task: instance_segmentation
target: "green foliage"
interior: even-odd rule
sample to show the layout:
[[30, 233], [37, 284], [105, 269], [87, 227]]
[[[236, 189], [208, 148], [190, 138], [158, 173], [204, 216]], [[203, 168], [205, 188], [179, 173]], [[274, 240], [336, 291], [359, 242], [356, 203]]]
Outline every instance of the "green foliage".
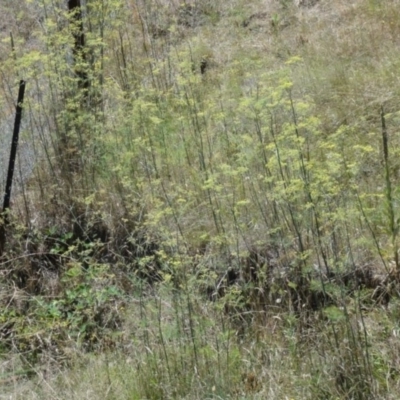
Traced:
[[[353, 4], [306, 2], [296, 7], [289, 1], [252, 2], [160, 1], [89, 0], [83, 3], [82, 20], [67, 10], [63, 2], [42, 0], [19, 5], [18, 27], [34, 13], [30, 37], [15, 37], [15, 49], [1, 56], [1, 117], [9, 115], [7, 100], [21, 76], [30, 84], [26, 110], [37, 164], [30, 182], [15, 196], [15, 225], [10, 227], [7, 254], [1, 262], [4, 306], [0, 315], [1, 352], [17, 351], [29, 365], [38, 365], [46, 352], [56, 360], [73, 359], [68, 353], [98, 351], [105, 357], [97, 364], [86, 355], [105, 383], [100, 396], [120, 398], [330, 398], [378, 398], [399, 390], [389, 376], [398, 374], [398, 359], [390, 360], [384, 341], [395, 337], [388, 332], [397, 329], [393, 308], [374, 315], [380, 301], [386, 306], [398, 295], [399, 141], [395, 131], [399, 121], [398, 55], [399, 13], [396, 1], [360, 1]], [[126, 392], [114, 393], [114, 378]], [[115, 359], [109, 363], [107, 349], [115, 349]], [[386, 327], [383, 333], [374, 325], [374, 318]], [[86, 43], [77, 46], [77, 38], [83, 33]], [[333, 28], [332, 21], [344, 21]]]

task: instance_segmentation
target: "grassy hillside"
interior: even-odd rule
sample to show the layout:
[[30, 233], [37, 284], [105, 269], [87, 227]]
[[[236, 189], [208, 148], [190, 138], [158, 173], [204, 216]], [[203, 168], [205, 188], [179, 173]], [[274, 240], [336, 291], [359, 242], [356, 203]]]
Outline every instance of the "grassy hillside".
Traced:
[[399, 0], [275, 0], [263, 1], [85, 0], [80, 8], [70, 8], [74, 2], [37, 0], [16, 3], [4, 0], [0, 6], [0, 142], [2, 191], [19, 79], [26, 80], [27, 90], [6, 247], [0, 261], [0, 397], [38, 399], [398, 399], [400, 394], [399, 289], [400, 272], [399, 243], [400, 99], [399, 64], [400, 4]]

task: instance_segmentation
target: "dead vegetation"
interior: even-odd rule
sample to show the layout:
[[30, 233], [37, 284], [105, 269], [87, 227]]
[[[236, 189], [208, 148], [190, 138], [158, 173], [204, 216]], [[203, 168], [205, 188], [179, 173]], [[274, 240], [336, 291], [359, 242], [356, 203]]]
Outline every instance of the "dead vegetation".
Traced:
[[[103, 1], [85, 1], [83, 27], [76, 28], [62, 3], [4, 4], [1, 25], [1, 119], [12, 114], [15, 76], [26, 73], [31, 87], [25, 136], [36, 167], [15, 194], [5, 253], [0, 262], [1, 274], [0, 313], [1, 363], [0, 382], [18, 399], [35, 387], [32, 398], [80, 398], [87, 388], [87, 398], [249, 398], [360, 399], [397, 398], [400, 366], [397, 349], [399, 288], [398, 237], [398, 140], [397, 136], [399, 88], [397, 77], [398, 2], [346, 1], [231, 1], [218, 4], [207, 1]], [[81, 28], [85, 30], [85, 45], [72, 50]], [[13, 31], [14, 53], [10, 52], [9, 31]]]

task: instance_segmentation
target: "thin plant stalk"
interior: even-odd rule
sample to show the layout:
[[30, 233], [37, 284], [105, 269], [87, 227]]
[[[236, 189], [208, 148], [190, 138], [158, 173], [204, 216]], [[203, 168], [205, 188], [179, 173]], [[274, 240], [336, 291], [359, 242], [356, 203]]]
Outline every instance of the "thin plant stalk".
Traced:
[[398, 226], [395, 220], [395, 216], [393, 202], [393, 196], [390, 175], [389, 151], [388, 148], [388, 135], [386, 125], [385, 114], [384, 109], [382, 104], [380, 113], [381, 117], [382, 136], [384, 164], [385, 170], [385, 184], [386, 188], [385, 192], [389, 222], [389, 226], [391, 238], [392, 247], [393, 251], [393, 257], [395, 262], [396, 272], [396, 276], [399, 277], [400, 271], [399, 257], [398, 253], [397, 236]]

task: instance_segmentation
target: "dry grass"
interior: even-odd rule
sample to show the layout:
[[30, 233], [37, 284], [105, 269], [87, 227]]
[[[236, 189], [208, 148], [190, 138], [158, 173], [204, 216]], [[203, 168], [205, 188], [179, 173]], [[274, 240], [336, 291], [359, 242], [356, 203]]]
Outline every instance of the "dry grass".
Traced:
[[[264, 328], [259, 327], [257, 337], [252, 335], [239, 337], [227, 331], [216, 320], [223, 320], [210, 307], [202, 306], [202, 311], [196, 313], [196, 330], [204, 336], [197, 338], [198, 361], [195, 366], [191, 349], [191, 340], [187, 332], [177, 333], [177, 325], [182, 324], [182, 315], [176, 315], [171, 299], [164, 290], [162, 311], [156, 309], [152, 300], [146, 301], [145, 317], [141, 316], [138, 303], [127, 311], [130, 316], [124, 330], [126, 341], [123, 349], [94, 354], [77, 353], [70, 358], [70, 367], [63, 368], [49, 362], [33, 368], [33, 376], [28, 380], [17, 357], [2, 362], [2, 398], [23, 399], [147, 399], [166, 398], [197, 399], [211, 398], [274, 399], [290, 398], [303, 399], [347, 399], [352, 392], [357, 396], [358, 386], [366, 383], [358, 380], [355, 368], [363, 367], [354, 363], [354, 347], [346, 333], [347, 323], [337, 321], [334, 328], [328, 327], [324, 321], [315, 321], [313, 328], [300, 332], [285, 314], [270, 315]], [[369, 336], [370, 366], [376, 379], [364, 387], [363, 398], [386, 399], [397, 399], [399, 392], [398, 378], [400, 364], [397, 335], [399, 327], [391, 322], [391, 316], [397, 306], [396, 302], [386, 315], [381, 311], [373, 310], [363, 318]], [[351, 328], [356, 336], [362, 327], [360, 320], [351, 315]], [[332, 334], [333, 328], [340, 341], [337, 349]], [[161, 322], [163, 336], [158, 328]], [[206, 318], [201, 322], [199, 316]]]
[[[8, 2], [1, 3], [0, 83], [2, 120], [10, 117], [17, 74], [27, 74], [32, 89], [27, 140], [35, 139], [36, 169], [14, 201], [14, 222], [7, 257], [1, 264], [2, 277], [0, 335], [0, 399], [53, 399], [397, 399], [400, 395], [398, 284], [392, 276], [398, 222], [390, 228], [383, 166], [380, 109], [384, 106], [389, 133], [390, 177], [394, 201], [391, 207], [398, 213], [399, 141], [395, 133], [399, 120], [400, 87], [399, 78], [400, 1], [396, 0], [310, 1], [268, 0], [196, 1], [127, 1], [112, 5], [112, 17], [105, 22], [104, 54], [96, 41], [92, 43], [94, 85], [89, 112], [73, 110], [75, 125], [69, 125], [67, 109], [80, 95], [69, 92], [76, 83], [62, 51], [69, 46], [65, 15], [54, 13], [54, 24], [46, 25], [38, 6]], [[61, 135], [74, 135], [74, 128], [84, 139], [75, 151], [88, 168], [64, 174]], [[8, 31], [14, 35], [17, 60], [9, 56]]]

